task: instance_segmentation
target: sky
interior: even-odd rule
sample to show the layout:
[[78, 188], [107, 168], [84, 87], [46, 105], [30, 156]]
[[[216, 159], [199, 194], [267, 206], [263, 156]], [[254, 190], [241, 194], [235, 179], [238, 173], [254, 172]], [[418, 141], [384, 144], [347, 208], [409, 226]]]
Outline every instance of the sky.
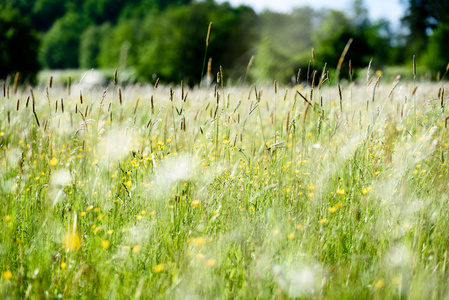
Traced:
[[[229, 2], [232, 6], [244, 5], [251, 6], [256, 12], [260, 12], [267, 8], [272, 11], [283, 12], [289, 12], [293, 7], [309, 6], [317, 9], [322, 8], [331, 8], [344, 11], [350, 8], [354, 0], [217, 0], [217, 2]], [[372, 20], [383, 18], [389, 20], [393, 28], [398, 27], [406, 5], [404, 0], [364, 0], [364, 2], [369, 11], [369, 15]]]

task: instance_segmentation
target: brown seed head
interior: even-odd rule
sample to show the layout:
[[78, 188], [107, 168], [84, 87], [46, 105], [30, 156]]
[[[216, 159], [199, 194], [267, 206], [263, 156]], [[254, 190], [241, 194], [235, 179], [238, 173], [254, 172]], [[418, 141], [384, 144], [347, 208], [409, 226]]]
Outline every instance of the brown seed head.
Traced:
[[207, 33], [206, 42], [206, 47], [208, 47], [209, 46], [210, 38], [212, 23], [211, 21], [209, 24], [209, 25]]

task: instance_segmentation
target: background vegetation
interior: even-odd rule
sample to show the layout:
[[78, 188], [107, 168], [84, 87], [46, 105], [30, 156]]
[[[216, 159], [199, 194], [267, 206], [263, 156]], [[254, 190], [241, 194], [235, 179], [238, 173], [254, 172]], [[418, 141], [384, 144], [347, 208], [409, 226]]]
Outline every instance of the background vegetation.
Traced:
[[[298, 7], [288, 14], [265, 11], [257, 15], [250, 7], [231, 7], [228, 3], [218, 4], [213, 1], [172, 0], [168, 1], [152, 0], [86, 0], [80, 1], [32, 0], [28, 1], [6, 0], [1, 7], [2, 45], [0, 51], [3, 68], [1, 76], [12, 75], [17, 71], [27, 74], [35, 74], [39, 66], [46, 69], [85, 68], [128, 68], [135, 80], [155, 80], [158, 76], [162, 81], [195, 84], [201, 80], [205, 44], [205, 36], [209, 22], [213, 22], [211, 41], [206, 60], [212, 59], [211, 75], [217, 73], [221, 65], [232, 80], [264, 80], [275, 78], [281, 82], [295, 82], [299, 68], [303, 70], [300, 81], [308, 80], [306, 71], [311, 63], [315, 69], [321, 70], [327, 62], [327, 70], [335, 70], [346, 43], [353, 39], [339, 76], [349, 78], [347, 61], [351, 60], [353, 70], [367, 66], [371, 58], [373, 66], [380, 68], [387, 65], [402, 65], [411, 61], [412, 56], [416, 55], [418, 65], [426, 67], [432, 77], [444, 73], [449, 56], [446, 50], [448, 43], [448, 18], [449, 4], [444, 0], [404, 1], [405, 13], [402, 19], [403, 28], [393, 31], [387, 20], [370, 20], [362, 0], [354, 0], [352, 9], [345, 12], [325, 9], [315, 10], [309, 7]], [[248, 71], [247, 66], [252, 56], [256, 57]], [[24, 39], [29, 46], [23, 48]], [[25, 61], [21, 65], [12, 61]], [[311, 53], [313, 47], [315, 54], [313, 58]], [[18, 58], [27, 58], [29, 62]]]

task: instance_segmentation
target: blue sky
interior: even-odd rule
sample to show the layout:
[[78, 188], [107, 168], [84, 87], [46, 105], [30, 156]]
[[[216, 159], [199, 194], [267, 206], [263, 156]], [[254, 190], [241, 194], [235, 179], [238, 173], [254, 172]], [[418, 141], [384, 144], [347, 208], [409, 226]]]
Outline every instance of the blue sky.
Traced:
[[[235, 6], [243, 4], [253, 7], [255, 11], [259, 12], [266, 8], [267, 8], [273, 11], [284, 12], [288, 12], [291, 8], [308, 5], [314, 8], [332, 8], [342, 10], [346, 10], [351, 7], [353, 0], [273, 0], [217, 0], [217, 2], [228, 2]], [[404, 12], [405, 6], [407, 1], [401, 0], [365, 0], [364, 2], [369, 10], [370, 19], [376, 19], [383, 18], [387, 19], [392, 23], [393, 27], [397, 27]]]

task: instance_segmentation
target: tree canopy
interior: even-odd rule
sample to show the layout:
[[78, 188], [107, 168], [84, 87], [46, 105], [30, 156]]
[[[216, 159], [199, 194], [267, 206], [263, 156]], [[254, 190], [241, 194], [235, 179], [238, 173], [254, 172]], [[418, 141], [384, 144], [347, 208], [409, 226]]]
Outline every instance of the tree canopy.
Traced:
[[[310, 7], [299, 7], [288, 13], [279, 13], [267, 11], [257, 14], [247, 6], [234, 7], [227, 3], [219, 4], [212, 0], [195, 1], [186, 0], [5, 0], [0, 10], [2, 33], [2, 77], [18, 70], [31, 74], [38, 70], [37, 51], [42, 68], [128, 68], [133, 70], [136, 80], [152, 80], [157, 77], [166, 82], [186, 82], [196, 85], [201, 79], [208, 23], [213, 22], [212, 33], [206, 59], [212, 61], [212, 72], [217, 73], [221, 65], [229, 78], [236, 79], [264, 80], [274, 78], [281, 82], [295, 82], [298, 70], [302, 69], [300, 81], [308, 80], [307, 69], [320, 70], [325, 66], [332, 72], [340, 65], [340, 78], [348, 77], [348, 60], [354, 69], [366, 67], [371, 59], [375, 68], [390, 64], [402, 64], [409, 61], [413, 55], [433, 72], [444, 71], [449, 60], [448, 48], [449, 0], [404, 0], [406, 11], [402, 19], [403, 33], [392, 31], [387, 20], [370, 20], [363, 0], [353, 0], [352, 9], [344, 12], [327, 9], [316, 10]], [[348, 41], [352, 41], [348, 50], [341, 65], [340, 59]], [[28, 47], [21, 47], [25, 40]]]
[[36, 32], [31, 27], [27, 19], [21, 16], [19, 11], [8, 6], [0, 5], [0, 78], [4, 78], [17, 72], [21, 72], [23, 78], [27, 78], [31, 79], [37, 72], [39, 68], [37, 57], [39, 42]]

